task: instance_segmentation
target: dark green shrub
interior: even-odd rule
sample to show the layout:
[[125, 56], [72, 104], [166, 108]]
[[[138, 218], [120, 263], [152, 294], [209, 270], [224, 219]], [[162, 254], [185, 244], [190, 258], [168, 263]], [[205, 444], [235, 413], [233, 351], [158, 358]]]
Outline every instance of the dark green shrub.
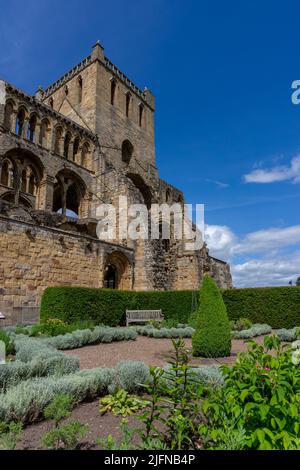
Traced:
[[[177, 323], [188, 323], [195, 328], [195, 317], [194, 313], [199, 297], [199, 291], [141, 292], [126, 292], [114, 290], [91, 289], [78, 287], [54, 287], [46, 289], [42, 298], [41, 313], [41, 322], [43, 323], [49, 318], [58, 318], [69, 324], [85, 320], [110, 326], [125, 325], [125, 309], [162, 309], [166, 322], [173, 321]], [[229, 319], [235, 322], [241, 318], [249, 319], [253, 324], [268, 324], [275, 329], [285, 328], [289, 329], [300, 325], [300, 287], [273, 287], [269, 288], [235, 289], [222, 291], [223, 299], [225, 303]]]
[[76, 449], [79, 443], [79, 440], [87, 434], [88, 430], [87, 426], [82, 425], [80, 422], [74, 421], [69, 422], [64, 425], [61, 424], [64, 419], [70, 417], [74, 401], [71, 396], [65, 395], [59, 395], [44, 409], [44, 417], [48, 420], [53, 420], [54, 424], [53, 428], [43, 436], [42, 442], [45, 448], [59, 450], [57, 449], [71, 450]]
[[231, 352], [231, 331], [225, 305], [222, 298], [220, 291], [211, 277], [207, 275], [204, 278], [203, 285], [200, 294], [200, 299], [199, 308], [196, 331], [193, 337], [193, 354], [197, 357], [207, 357], [209, 358], [229, 356]]
[[104, 324], [108, 326], [113, 326], [124, 325], [126, 320], [126, 310], [162, 310], [166, 321], [176, 323], [187, 323], [192, 310], [193, 299], [194, 291], [152, 292], [130, 292], [106, 289], [96, 289], [76, 287], [52, 287], [46, 289], [42, 298], [41, 309], [41, 322], [44, 323], [50, 318], [57, 318], [69, 324], [83, 320], [90, 320], [96, 324]]
[[269, 324], [273, 329], [288, 328], [292, 328], [296, 326], [300, 326], [300, 287], [283, 287], [253, 288], [227, 290], [223, 291], [223, 297], [230, 320], [236, 321], [240, 318], [248, 318], [254, 324]]
[[246, 318], [241, 318], [236, 321], [237, 322], [232, 321], [230, 322], [231, 328], [234, 331], [241, 331], [250, 329], [253, 326], [252, 321]]
[[6, 354], [14, 354], [15, 352], [15, 348], [13, 340], [12, 340], [8, 334], [1, 330], [0, 331], [0, 341], [4, 342], [6, 350]]

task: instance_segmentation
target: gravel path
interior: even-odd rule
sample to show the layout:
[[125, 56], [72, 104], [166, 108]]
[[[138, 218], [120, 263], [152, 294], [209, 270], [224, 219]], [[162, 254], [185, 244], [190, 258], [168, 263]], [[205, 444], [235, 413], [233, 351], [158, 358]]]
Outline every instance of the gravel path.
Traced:
[[[82, 370], [100, 367], [113, 367], [119, 362], [124, 360], [141, 361], [151, 366], [164, 366], [167, 362], [167, 356], [172, 350], [172, 343], [170, 339], [157, 339], [139, 336], [136, 341], [122, 342], [117, 342], [109, 344], [101, 344], [64, 352], [69, 355], [75, 355], [79, 357]], [[234, 363], [238, 353], [247, 350], [247, 346], [243, 341], [237, 340], [233, 340], [232, 354], [230, 358], [214, 359], [193, 359], [191, 364], [200, 365], [222, 364], [229, 363]], [[186, 338], [185, 342], [188, 349], [192, 348], [191, 340]], [[264, 340], [261, 336], [255, 340], [260, 343]]]

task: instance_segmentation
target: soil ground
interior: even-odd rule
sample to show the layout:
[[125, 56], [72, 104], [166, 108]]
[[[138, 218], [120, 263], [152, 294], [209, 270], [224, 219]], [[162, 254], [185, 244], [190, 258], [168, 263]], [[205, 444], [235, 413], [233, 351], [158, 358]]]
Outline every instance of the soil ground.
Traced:
[[[167, 358], [172, 350], [172, 343], [170, 339], [157, 339], [139, 336], [136, 341], [133, 341], [98, 345], [85, 347], [76, 350], [66, 351], [66, 354], [79, 356], [80, 360], [81, 368], [86, 369], [101, 367], [114, 367], [119, 362], [124, 360], [141, 361], [150, 366], [164, 366], [167, 362]], [[232, 345], [232, 352], [231, 357], [227, 358], [213, 359], [193, 359], [191, 363], [195, 365], [230, 364], [234, 363], [238, 353], [243, 352], [247, 350], [247, 346], [244, 341], [238, 340], [233, 340]], [[187, 349], [192, 349], [192, 343], [190, 339], [186, 339], [186, 343]], [[262, 343], [264, 337], [260, 337], [255, 339], [258, 343]]]

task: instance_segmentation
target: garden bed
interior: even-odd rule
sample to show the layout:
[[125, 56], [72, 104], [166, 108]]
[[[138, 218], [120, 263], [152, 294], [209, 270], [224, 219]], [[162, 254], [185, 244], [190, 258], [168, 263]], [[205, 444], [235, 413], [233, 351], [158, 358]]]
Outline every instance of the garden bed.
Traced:
[[[141, 361], [150, 366], [162, 366], [166, 365], [168, 357], [172, 350], [172, 344], [170, 339], [159, 339], [144, 337], [138, 337], [136, 341], [105, 344], [101, 344], [68, 351], [64, 351], [66, 355], [77, 356], [80, 360], [80, 365], [81, 369], [92, 369], [96, 367], [113, 367], [122, 360], [137, 361]], [[238, 353], [247, 351], [247, 346], [244, 340], [232, 340], [232, 353], [230, 357], [217, 359], [206, 359], [196, 358], [192, 359], [191, 364], [196, 365], [208, 365], [233, 364], [236, 360]], [[188, 349], [192, 349], [192, 343], [190, 339], [186, 339], [185, 342]], [[255, 341], [262, 345], [263, 337], [257, 337]]]

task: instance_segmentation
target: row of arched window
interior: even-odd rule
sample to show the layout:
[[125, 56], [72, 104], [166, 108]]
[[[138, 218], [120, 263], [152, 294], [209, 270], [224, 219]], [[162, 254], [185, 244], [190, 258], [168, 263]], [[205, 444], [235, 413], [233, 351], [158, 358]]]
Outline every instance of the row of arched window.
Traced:
[[52, 135], [50, 122], [48, 118], [44, 118], [40, 120], [37, 114], [32, 114], [28, 119], [28, 113], [26, 108], [22, 106], [19, 108], [14, 119], [14, 104], [8, 100], [5, 110], [5, 127], [19, 136], [24, 138], [31, 142], [38, 144], [50, 150], [52, 149], [56, 154], [61, 155], [82, 166], [91, 169], [91, 149], [90, 145], [87, 141], [83, 142], [81, 137], [74, 135], [69, 131], [58, 125], [53, 130]]
[[[35, 196], [36, 196], [37, 186], [37, 178], [36, 173], [34, 169], [31, 165], [26, 166], [22, 171], [20, 176], [17, 175], [14, 165], [10, 159], [5, 159], [2, 164], [1, 171], [1, 185], [11, 188], [16, 189], [18, 186], [22, 192]], [[18, 183], [18, 178], [20, 179], [19, 184]]]
[[[111, 105], [114, 106], [115, 104], [117, 86], [117, 82], [116, 79], [112, 78], [111, 81]], [[131, 93], [128, 91], [126, 94], [126, 98], [125, 111], [126, 117], [130, 117], [130, 113], [132, 97]], [[144, 106], [143, 103], [140, 103], [138, 109], [138, 114], [139, 112], [138, 118], [139, 122], [139, 126], [142, 127], [143, 123], [144, 110]]]
[[[39, 189], [42, 176], [34, 163], [27, 157], [21, 155], [20, 159], [12, 158], [8, 156], [0, 163], [0, 184], [8, 189], [0, 198], [9, 202], [16, 202], [16, 196], [18, 196], [18, 204], [34, 208], [38, 208]], [[56, 176], [53, 189], [53, 212], [77, 218], [80, 213], [82, 202], [86, 193], [86, 187], [80, 177], [70, 170], [61, 170]], [[36, 197], [35, 204], [32, 199], [25, 196], [32, 196]]]

